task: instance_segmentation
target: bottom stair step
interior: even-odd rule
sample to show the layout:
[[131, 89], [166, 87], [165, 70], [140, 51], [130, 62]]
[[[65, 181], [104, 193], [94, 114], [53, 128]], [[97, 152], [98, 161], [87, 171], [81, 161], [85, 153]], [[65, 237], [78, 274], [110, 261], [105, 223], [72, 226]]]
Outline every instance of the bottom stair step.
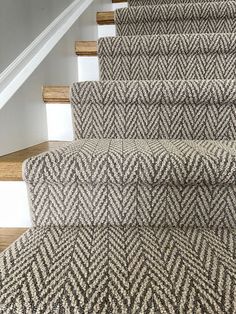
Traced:
[[233, 314], [236, 310], [236, 244], [235, 231], [226, 229], [217, 229], [213, 230], [190, 228], [186, 229], [170, 228], [130, 227], [100, 227], [67, 227], [35, 228], [29, 230], [15, 243], [1, 255], [0, 264], [1, 283], [0, 288], [0, 302], [3, 313], [69, 313], [73, 314], [92, 313], [126, 314], [131, 313], [183, 313], [188, 314], [195, 313], [222, 313]]
[[9, 154], [0, 157], [0, 181], [21, 181], [22, 179], [22, 165], [24, 161], [25, 160], [33, 156], [35, 156], [39, 154], [65, 145], [70, 142], [60, 141], [48, 141], [37, 145], [32, 146], [28, 148]]

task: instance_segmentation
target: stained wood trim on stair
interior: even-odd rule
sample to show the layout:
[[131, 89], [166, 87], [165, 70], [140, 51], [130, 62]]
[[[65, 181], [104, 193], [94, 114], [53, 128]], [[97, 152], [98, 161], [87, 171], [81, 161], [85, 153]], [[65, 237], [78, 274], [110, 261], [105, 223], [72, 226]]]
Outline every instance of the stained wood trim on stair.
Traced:
[[29, 229], [27, 228], [0, 228], [0, 252], [1, 252], [7, 248], [9, 246], [16, 240], [26, 231]]
[[36, 145], [32, 146], [28, 148], [0, 157], [0, 181], [22, 181], [22, 165], [24, 161], [26, 159], [44, 152], [60, 147], [69, 143], [71, 142], [59, 141], [49, 141]]
[[97, 12], [96, 18], [97, 22], [97, 24], [102, 25], [110, 25], [114, 24], [114, 11], [108, 11], [106, 12]]
[[78, 56], [97, 56], [97, 42], [95, 41], [76, 41], [75, 44], [75, 51]]
[[112, 0], [112, 3], [123, 3], [127, 2], [127, 0]]
[[44, 86], [42, 92], [43, 101], [46, 103], [70, 103], [70, 99], [69, 95], [70, 91], [70, 87], [68, 86]]

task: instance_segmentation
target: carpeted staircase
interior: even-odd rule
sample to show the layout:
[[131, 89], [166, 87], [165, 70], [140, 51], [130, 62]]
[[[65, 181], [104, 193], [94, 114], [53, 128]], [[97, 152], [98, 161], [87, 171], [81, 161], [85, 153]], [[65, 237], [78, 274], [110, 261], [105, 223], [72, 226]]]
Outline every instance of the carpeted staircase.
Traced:
[[76, 141], [65, 147], [28, 159], [24, 165], [24, 177], [28, 187], [34, 226], [0, 256], [0, 313], [5, 314], [170, 314], [236, 314], [236, 77], [236, 34], [235, 1], [218, 2], [170, 1], [129, 0], [130, 8], [118, 10], [115, 16], [119, 36], [99, 39], [98, 51], [101, 81], [76, 83], [72, 86], [71, 95]]

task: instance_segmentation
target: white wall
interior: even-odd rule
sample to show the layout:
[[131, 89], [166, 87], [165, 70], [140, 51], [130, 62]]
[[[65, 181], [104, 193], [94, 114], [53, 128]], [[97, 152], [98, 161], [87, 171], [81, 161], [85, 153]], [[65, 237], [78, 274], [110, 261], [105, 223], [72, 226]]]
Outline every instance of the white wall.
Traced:
[[26, 48], [52, 21], [74, 0], [5, 0], [1, 0], [0, 5], [0, 37], [1, 41], [0, 50], [0, 73]]
[[[77, 25], [75, 26], [76, 30], [76, 35], [75, 40], [96, 40], [100, 37], [111, 36], [115, 36], [115, 25], [108, 25], [93, 27], [96, 23], [96, 11], [101, 10], [107, 11], [122, 7], [126, 7], [128, 3], [122, 3], [112, 4], [111, 0], [104, 0], [101, 7], [96, 3], [90, 6], [89, 10], [80, 18]], [[66, 104], [46, 104], [47, 112], [48, 134], [49, 140], [73, 140], [73, 129], [72, 120], [71, 109], [70, 105]], [[99, 76], [98, 57], [77, 57], [78, 77], [78, 81], [95, 80], [99, 80]]]
[[[70, 49], [72, 49], [69, 54], [77, 61], [73, 65], [74, 69], [76, 69], [78, 76], [76, 79], [70, 80], [66, 80], [59, 75], [57, 79], [50, 80], [49, 85], [67, 85], [76, 81], [99, 80], [98, 61], [97, 57], [76, 57], [74, 51], [74, 42], [77, 40], [97, 40], [100, 36], [100, 26], [98, 27], [96, 23], [96, 11], [106, 11], [114, 9], [111, 0], [101, 0], [99, 1], [95, 1], [83, 15], [79, 18], [78, 22], [74, 25], [73, 29], [69, 32], [64, 40], [71, 41], [69, 45]], [[46, 104], [47, 112], [48, 134], [48, 140], [71, 140], [74, 138], [72, 121], [71, 106], [67, 104], [64, 105], [60, 104]], [[114, 26], [104, 26], [103, 31], [104, 36], [110, 35], [110, 29], [114, 29]], [[66, 46], [63, 40], [60, 44], [63, 48]]]
[[[115, 7], [125, 6], [127, 4], [120, 4], [116, 5], [112, 4], [111, 0], [95, 0], [93, 3], [79, 19], [46, 59], [25, 83], [21, 88], [0, 111], [0, 156], [40, 143], [47, 140], [72, 140], [73, 136], [71, 110], [69, 105], [59, 105], [51, 104], [46, 106], [42, 101], [41, 92], [42, 85], [68, 85], [77, 80], [83, 81], [84, 80], [98, 79], [98, 63], [96, 58], [80, 58], [79, 63], [74, 53], [74, 44], [75, 40], [95, 40], [99, 37], [103, 36], [114, 35], [115, 31], [114, 26], [96, 26], [96, 11], [111, 10]], [[74, 0], [17, 0], [4, 0], [1, 4], [0, 17], [0, 36], [1, 40], [0, 51], [0, 66], [7, 65], [15, 57], [65, 8]]]
[[[47, 106], [48, 118], [46, 111], [46, 105], [42, 103], [41, 90], [41, 86], [45, 84], [52, 85], [67, 85], [78, 80], [78, 69], [79, 67], [80, 80], [94, 79], [98, 79], [98, 72], [94, 67], [94, 61], [97, 65], [97, 58], [82, 59], [78, 60], [74, 52], [74, 44], [75, 40], [96, 40], [98, 37], [98, 28], [96, 24], [96, 12], [99, 10], [111, 10], [111, 0], [95, 0], [94, 2], [80, 18], [45, 60], [25, 83], [20, 90], [0, 111], [0, 155], [47, 140], [47, 119], [49, 124], [48, 128], [51, 135], [50, 139], [71, 139], [73, 136], [72, 131], [71, 110], [70, 105], [53, 104]], [[30, 226], [30, 213], [25, 184], [22, 182], [0, 182], [0, 227], [25, 227]]]
[[[50, 56], [42, 63], [20, 89], [0, 111], [0, 156], [43, 142], [48, 140], [46, 107], [42, 100], [41, 87], [48, 79], [52, 81], [59, 76], [63, 77], [65, 81], [70, 82], [77, 79], [77, 72], [74, 68], [73, 63], [77, 64], [68, 48], [67, 42], [59, 44]], [[49, 24], [74, 0], [2, 0], [0, 12], [0, 38], [1, 42], [0, 49], [0, 70], [4, 70]], [[60, 64], [64, 64], [63, 73], [60, 70]]]

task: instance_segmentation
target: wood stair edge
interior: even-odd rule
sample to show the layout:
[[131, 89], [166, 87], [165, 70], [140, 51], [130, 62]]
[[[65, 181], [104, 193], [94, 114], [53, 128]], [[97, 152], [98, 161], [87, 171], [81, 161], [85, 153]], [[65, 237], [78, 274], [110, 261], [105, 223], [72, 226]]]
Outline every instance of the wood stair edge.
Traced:
[[44, 102], [47, 103], [70, 103], [70, 87], [68, 86], [49, 86], [45, 85], [47, 86], [43, 86], [42, 91], [42, 97]]
[[79, 56], [97, 56], [97, 41], [76, 41], [75, 44], [75, 53]]
[[0, 227], [0, 252], [4, 251], [7, 247], [8, 247], [15, 241], [25, 232], [30, 228], [18, 227]]
[[67, 141], [69, 142], [63, 141], [48, 141], [27, 148], [2, 156], [0, 156], [0, 181], [21, 181], [23, 180], [22, 175], [22, 166], [24, 161], [29, 158], [37, 155], [44, 152], [61, 147], [71, 142]]
[[115, 15], [114, 11], [107, 11], [105, 12], [97, 12], [96, 16], [97, 24], [100, 25], [110, 25], [114, 24]]
[[112, 0], [112, 3], [126, 3], [128, 1], [126, 0]]

